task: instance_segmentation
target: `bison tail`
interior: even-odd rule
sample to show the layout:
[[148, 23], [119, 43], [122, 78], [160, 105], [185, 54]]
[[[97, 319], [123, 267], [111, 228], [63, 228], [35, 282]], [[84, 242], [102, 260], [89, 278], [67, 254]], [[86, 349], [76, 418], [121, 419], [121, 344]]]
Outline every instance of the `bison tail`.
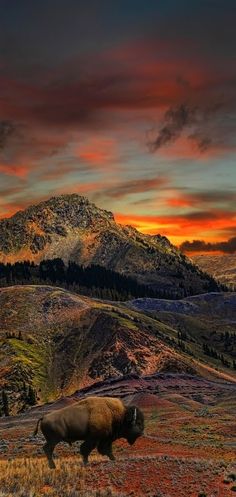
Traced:
[[43, 418], [42, 416], [37, 422], [37, 424], [35, 430], [33, 434], [34, 437], [37, 435], [39, 426], [40, 423]]

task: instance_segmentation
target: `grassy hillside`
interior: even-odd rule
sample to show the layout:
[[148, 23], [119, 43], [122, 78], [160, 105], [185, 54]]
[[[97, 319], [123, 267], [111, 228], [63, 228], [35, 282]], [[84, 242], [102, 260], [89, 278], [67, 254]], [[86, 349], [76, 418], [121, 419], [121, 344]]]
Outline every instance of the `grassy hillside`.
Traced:
[[137, 299], [128, 305], [132, 308], [136, 308], [162, 323], [168, 325], [172, 338], [178, 341], [179, 348], [204, 363], [226, 373], [235, 374], [236, 370], [236, 293], [215, 293], [211, 294], [205, 294], [174, 301], [155, 299]]
[[38, 402], [50, 401], [64, 395], [72, 394], [77, 389], [107, 378], [122, 376], [132, 372], [141, 375], [164, 371], [184, 372], [201, 375], [208, 378], [224, 377], [231, 380], [236, 376], [236, 371], [221, 364], [216, 363], [214, 358], [205, 356], [196, 338], [189, 340], [185, 348], [181, 347], [178, 332], [178, 321], [164, 322], [163, 316], [148, 316], [136, 310], [127, 308], [124, 304], [108, 303], [80, 296], [59, 288], [44, 286], [17, 286], [0, 289], [0, 385], [8, 395], [11, 413], [18, 412], [27, 405], [27, 392], [30, 386], [36, 393]]

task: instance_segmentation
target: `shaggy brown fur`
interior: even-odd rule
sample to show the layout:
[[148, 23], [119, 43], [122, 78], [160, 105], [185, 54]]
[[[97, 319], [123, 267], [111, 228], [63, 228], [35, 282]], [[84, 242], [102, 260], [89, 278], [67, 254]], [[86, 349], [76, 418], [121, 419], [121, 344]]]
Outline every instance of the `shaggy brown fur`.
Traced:
[[90, 452], [96, 447], [101, 454], [106, 455], [112, 460], [114, 460], [114, 456], [112, 452], [112, 442], [118, 438], [125, 438], [132, 445], [137, 438], [143, 434], [144, 426], [144, 418], [142, 413], [138, 407], [134, 406], [130, 406], [126, 407], [120, 399], [107, 397], [89, 397], [80, 401], [75, 404], [50, 413], [39, 419], [34, 434], [37, 434], [39, 425], [41, 422], [41, 430], [46, 440], [44, 447], [44, 451], [48, 459], [49, 465], [53, 469], [55, 466], [53, 459], [53, 451], [55, 447], [59, 442], [64, 441], [71, 444], [77, 440], [83, 440], [80, 450], [84, 463], [87, 464]]

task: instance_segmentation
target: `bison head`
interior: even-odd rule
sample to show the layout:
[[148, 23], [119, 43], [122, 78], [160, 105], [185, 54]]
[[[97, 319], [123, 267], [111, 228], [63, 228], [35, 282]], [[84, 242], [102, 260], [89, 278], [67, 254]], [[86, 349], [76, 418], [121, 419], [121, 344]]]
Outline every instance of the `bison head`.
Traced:
[[142, 412], [138, 407], [134, 406], [127, 406], [126, 411], [123, 423], [123, 435], [131, 446], [132, 445], [134, 444], [137, 438], [143, 435], [144, 429], [144, 416]]

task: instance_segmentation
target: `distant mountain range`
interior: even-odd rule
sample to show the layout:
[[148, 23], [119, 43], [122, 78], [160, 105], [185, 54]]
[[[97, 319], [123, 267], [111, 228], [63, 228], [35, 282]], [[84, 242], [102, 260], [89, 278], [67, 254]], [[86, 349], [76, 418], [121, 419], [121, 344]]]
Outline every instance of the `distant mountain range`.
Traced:
[[85, 266], [96, 264], [136, 279], [138, 283], [148, 285], [154, 288], [164, 288], [178, 297], [209, 291], [218, 291], [220, 287], [213, 278], [204, 273], [164, 237], [160, 235], [146, 235], [139, 232], [134, 227], [121, 225], [116, 222], [112, 213], [97, 207], [85, 198], [75, 194], [54, 197], [17, 213], [10, 218], [0, 220], [0, 262], [6, 263], [27, 260], [37, 262], [46, 259], [61, 258], [66, 263], [72, 261]]

